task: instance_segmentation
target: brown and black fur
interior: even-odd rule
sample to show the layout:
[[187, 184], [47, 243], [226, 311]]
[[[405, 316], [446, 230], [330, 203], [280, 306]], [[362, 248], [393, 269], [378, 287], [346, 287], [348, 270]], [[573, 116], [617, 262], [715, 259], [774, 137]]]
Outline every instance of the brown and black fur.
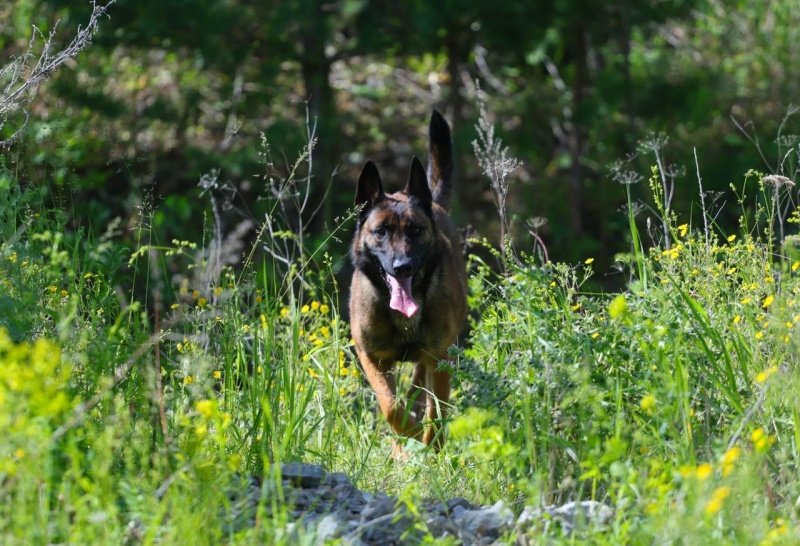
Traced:
[[[433, 111], [430, 123], [430, 156], [427, 172], [417, 157], [412, 159], [408, 182], [403, 192], [385, 194], [377, 168], [371, 160], [365, 163], [358, 181], [355, 203], [361, 207], [351, 251], [354, 267], [350, 300], [351, 327], [357, 353], [367, 379], [376, 393], [382, 412], [396, 434], [417, 439], [438, 449], [443, 441], [440, 424], [445, 416], [450, 393], [450, 373], [438, 364], [447, 357], [447, 348], [454, 343], [465, 321], [467, 284], [460, 238], [445, 209], [451, 192], [452, 150], [449, 126], [439, 112]], [[419, 309], [410, 317], [390, 307], [390, 290], [387, 275], [403, 280], [410, 276], [411, 293]], [[414, 362], [411, 388], [405, 401], [398, 399], [395, 366], [402, 361]]]

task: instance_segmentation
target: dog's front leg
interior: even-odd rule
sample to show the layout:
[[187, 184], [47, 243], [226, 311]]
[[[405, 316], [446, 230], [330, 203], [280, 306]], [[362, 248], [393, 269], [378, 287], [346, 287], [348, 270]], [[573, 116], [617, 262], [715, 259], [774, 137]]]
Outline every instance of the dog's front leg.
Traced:
[[382, 413], [396, 434], [416, 439], [421, 441], [422, 435], [422, 427], [416, 418], [396, 396], [396, 381], [394, 375], [394, 361], [388, 362], [371, 358], [366, 352], [357, 347], [357, 353], [367, 379], [376, 394]]
[[439, 360], [426, 355], [419, 364], [424, 365], [425, 375], [425, 387], [428, 391], [426, 411], [426, 420], [428, 425], [424, 433], [423, 442], [427, 445], [432, 445], [436, 451], [440, 450], [444, 443], [444, 435], [443, 424], [446, 417], [449, 403], [451, 374], [444, 369], [439, 369]]
[[411, 409], [411, 414], [419, 421], [421, 422], [426, 412], [428, 393], [426, 388], [426, 370], [425, 365], [421, 363], [416, 363], [413, 369], [411, 380], [411, 386], [408, 392], [406, 400]]

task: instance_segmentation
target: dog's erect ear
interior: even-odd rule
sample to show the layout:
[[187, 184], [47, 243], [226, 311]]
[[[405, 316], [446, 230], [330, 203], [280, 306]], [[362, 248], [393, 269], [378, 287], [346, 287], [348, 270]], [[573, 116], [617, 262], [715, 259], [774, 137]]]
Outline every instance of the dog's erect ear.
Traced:
[[433, 200], [447, 209], [450, 195], [452, 191], [451, 179], [453, 171], [453, 157], [451, 133], [447, 122], [439, 111], [434, 109], [431, 116], [429, 128], [429, 158], [427, 174], [433, 194]]
[[404, 191], [408, 195], [417, 199], [419, 203], [425, 210], [430, 211], [432, 204], [432, 195], [428, 183], [426, 172], [420, 160], [415, 155], [412, 159], [408, 182]]
[[355, 199], [355, 206], [364, 206], [363, 210], [370, 208], [384, 197], [384, 192], [377, 167], [373, 161], [367, 160], [363, 167], [357, 183], [357, 189]]

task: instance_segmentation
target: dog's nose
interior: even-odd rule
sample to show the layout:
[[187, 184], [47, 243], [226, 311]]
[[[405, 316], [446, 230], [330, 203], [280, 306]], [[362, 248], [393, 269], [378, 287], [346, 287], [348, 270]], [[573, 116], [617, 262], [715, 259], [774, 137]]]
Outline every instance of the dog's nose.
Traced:
[[413, 268], [412, 262], [410, 259], [406, 259], [402, 260], [398, 259], [393, 261], [394, 277], [406, 277], [411, 275]]

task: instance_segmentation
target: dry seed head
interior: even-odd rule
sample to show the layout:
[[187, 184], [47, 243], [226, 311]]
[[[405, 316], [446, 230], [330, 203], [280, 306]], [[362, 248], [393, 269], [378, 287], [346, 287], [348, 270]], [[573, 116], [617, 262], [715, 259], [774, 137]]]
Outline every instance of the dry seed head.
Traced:
[[778, 175], [768, 175], [763, 177], [762, 181], [766, 185], [775, 187], [777, 189], [783, 186], [790, 188], [794, 187], [795, 183], [790, 179], [784, 176]]

